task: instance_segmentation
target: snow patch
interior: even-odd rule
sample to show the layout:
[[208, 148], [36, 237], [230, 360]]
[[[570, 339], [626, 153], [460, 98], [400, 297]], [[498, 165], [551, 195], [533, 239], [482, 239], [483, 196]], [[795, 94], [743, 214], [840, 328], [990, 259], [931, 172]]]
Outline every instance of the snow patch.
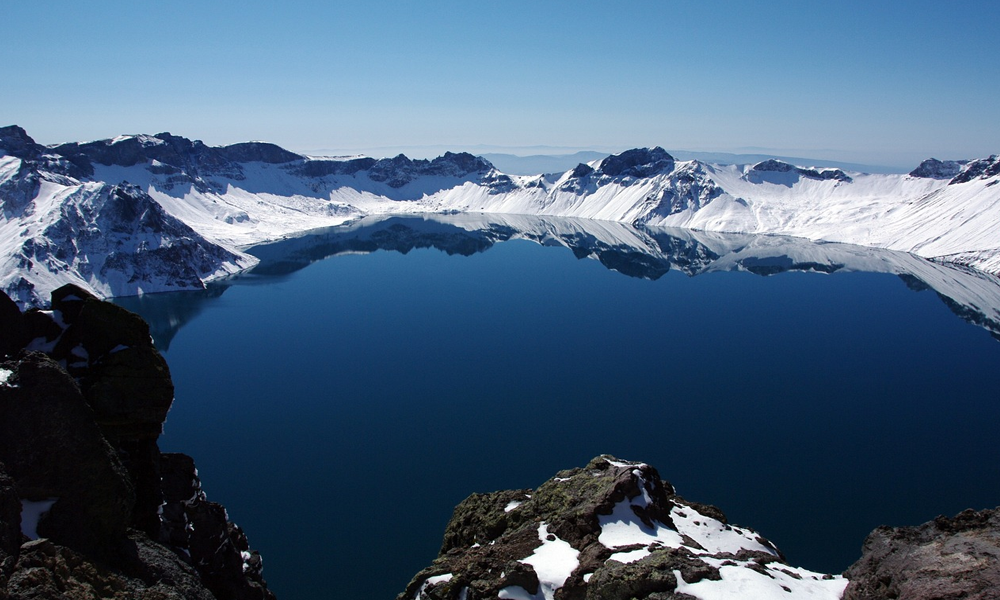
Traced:
[[9, 383], [9, 378], [13, 375], [13, 371], [5, 368], [0, 368], [0, 386], [9, 387], [15, 387]]
[[566, 580], [579, 565], [579, 551], [575, 549], [567, 542], [548, 532], [548, 525], [543, 521], [538, 528], [538, 537], [542, 541], [542, 545], [535, 549], [532, 555], [518, 561], [532, 566], [539, 580], [539, 590], [537, 594], [531, 595], [523, 588], [519, 586], [508, 586], [499, 591], [499, 598], [510, 598], [518, 600], [554, 600], [554, 593], [563, 586]]
[[38, 539], [37, 527], [40, 519], [47, 512], [58, 499], [58, 497], [39, 501], [21, 500], [22, 509], [21, 512], [21, 530], [22, 534], [33, 540]]
[[849, 581], [840, 576], [825, 579], [802, 569], [794, 569], [778, 563], [773, 563], [766, 566], [767, 576], [745, 566], [726, 565], [719, 568], [722, 579], [717, 581], [705, 579], [695, 583], [686, 583], [679, 570], [673, 571], [677, 581], [676, 593], [685, 593], [703, 600], [739, 600], [749, 598], [757, 600], [786, 600], [790, 598], [808, 598], [816, 600], [840, 600]]
[[426, 591], [428, 587], [451, 581], [453, 577], [453, 573], [447, 573], [430, 577], [426, 580], [424, 582], [414, 596], [414, 600], [421, 600], [427, 597], [426, 595]]

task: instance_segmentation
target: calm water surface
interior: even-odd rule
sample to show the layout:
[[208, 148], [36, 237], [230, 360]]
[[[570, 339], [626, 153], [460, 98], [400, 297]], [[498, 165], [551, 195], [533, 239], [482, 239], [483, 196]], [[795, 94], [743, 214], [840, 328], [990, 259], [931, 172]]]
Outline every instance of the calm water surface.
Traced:
[[[916, 524], [942, 514], [1000, 505], [1000, 471], [994, 434], [1000, 421], [1000, 344], [985, 331], [958, 318], [932, 291], [914, 292], [894, 275], [867, 273], [784, 273], [766, 277], [743, 272], [687, 276], [674, 269], [653, 281], [623, 275], [565, 249], [514, 239], [467, 257], [431, 249], [336, 256], [280, 276], [243, 278], [212, 298], [172, 295], [177, 306], [195, 303], [165, 351], [177, 390], [160, 447], [195, 456], [209, 499], [224, 503], [265, 559], [265, 576], [279, 598], [393, 598], [435, 555], [452, 508], [471, 492], [536, 486], [559, 470], [582, 465], [601, 452], [650, 463], [691, 500], [719, 505], [734, 523], [753, 527], [778, 544], [792, 564], [837, 573], [859, 557], [863, 537], [876, 526]], [[147, 302], [122, 302], [155, 320], [165, 300], [154, 311]]]

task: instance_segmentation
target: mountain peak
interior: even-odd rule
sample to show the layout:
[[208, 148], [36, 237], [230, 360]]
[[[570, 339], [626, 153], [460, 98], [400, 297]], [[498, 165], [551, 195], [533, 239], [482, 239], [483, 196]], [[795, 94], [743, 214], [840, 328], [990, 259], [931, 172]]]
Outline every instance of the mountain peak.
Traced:
[[631, 149], [618, 154], [609, 156], [601, 161], [598, 169], [598, 173], [612, 177], [627, 177], [646, 178], [667, 170], [673, 170], [674, 158], [661, 147], [657, 146], [653, 148], [641, 148]]
[[913, 177], [939, 179], [949, 179], [954, 177], [960, 173], [962, 169], [969, 161], [965, 160], [961, 161], [954, 161], [952, 160], [942, 161], [935, 158], [930, 158], [920, 163], [918, 167], [908, 174]]
[[31, 159], [36, 158], [41, 154], [42, 148], [27, 133], [23, 128], [17, 125], [9, 125], [11, 126], [0, 127], [0, 149], [3, 149], [9, 155], [24, 159]]

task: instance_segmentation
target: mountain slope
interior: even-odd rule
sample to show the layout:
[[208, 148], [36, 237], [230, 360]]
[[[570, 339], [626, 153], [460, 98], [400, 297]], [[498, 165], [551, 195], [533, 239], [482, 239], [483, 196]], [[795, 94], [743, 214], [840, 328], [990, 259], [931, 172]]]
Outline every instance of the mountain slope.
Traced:
[[972, 161], [927, 161], [908, 175], [849, 173], [841, 170], [800, 167], [774, 160], [743, 166], [679, 161], [660, 148], [631, 150], [587, 163], [561, 174], [522, 176], [502, 174], [487, 161], [466, 153], [448, 153], [433, 160], [412, 160], [402, 155], [381, 160], [367, 157], [322, 158], [301, 156], [267, 143], [251, 142], [216, 148], [167, 133], [41, 147], [18, 127], [0, 128], [0, 199], [3, 203], [1, 260], [6, 274], [0, 285], [24, 304], [32, 304], [62, 283], [74, 282], [104, 296], [200, 287], [204, 282], [250, 266], [254, 260], [234, 249], [369, 215], [438, 212], [474, 212], [556, 216], [708, 231], [785, 235], [898, 250], [1000, 274], [1000, 180], [1000, 161], [995, 157]]
[[81, 181], [72, 176], [83, 177], [81, 166], [46, 154], [28, 139], [19, 157], [7, 155], [0, 160], [0, 199], [3, 213], [0, 222], [0, 261], [3, 274], [0, 285], [21, 306], [42, 305], [52, 290], [69, 281], [104, 296], [127, 295], [149, 292], [203, 288], [205, 281], [238, 272], [255, 264], [256, 260], [248, 255], [227, 249], [204, 238], [179, 219], [169, 214], [145, 192], [125, 182], [113, 184], [96, 181]]

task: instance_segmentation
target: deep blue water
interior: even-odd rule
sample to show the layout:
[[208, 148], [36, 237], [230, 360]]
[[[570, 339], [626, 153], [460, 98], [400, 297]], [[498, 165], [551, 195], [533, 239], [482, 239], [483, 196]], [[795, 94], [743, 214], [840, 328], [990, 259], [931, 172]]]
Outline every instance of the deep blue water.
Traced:
[[[1000, 467], [995, 436], [1000, 419], [1000, 344], [985, 331], [956, 317], [932, 291], [914, 292], [894, 275], [863, 273], [784, 273], [766, 277], [743, 272], [688, 276], [673, 270], [655, 281], [626, 277], [593, 260], [579, 260], [567, 249], [511, 240], [467, 257], [430, 249], [337, 256], [281, 276], [244, 279], [203, 303], [175, 333], [165, 353], [177, 390], [160, 447], [194, 455], [209, 498], [223, 503], [265, 559], [265, 576], [279, 598], [393, 598], [435, 556], [451, 509], [469, 493], [536, 486], [559, 470], [582, 465], [601, 452], [650, 463], [688, 499], [718, 505], [734, 523], [753, 527], [777, 544], [792, 564], [837, 573], [858, 558], [864, 536], [877, 525], [915, 525], [939, 515], [1000, 505]], [[124, 304], [143, 313], [143, 303]]]

